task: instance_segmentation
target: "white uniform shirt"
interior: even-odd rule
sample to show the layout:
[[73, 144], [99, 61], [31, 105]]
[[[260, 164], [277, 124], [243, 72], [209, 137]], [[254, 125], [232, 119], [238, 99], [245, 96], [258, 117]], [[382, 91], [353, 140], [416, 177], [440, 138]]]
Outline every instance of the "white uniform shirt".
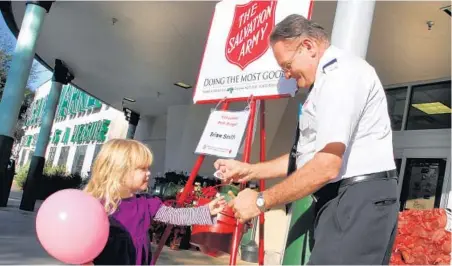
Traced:
[[297, 168], [301, 167], [329, 143], [339, 142], [345, 144], [346, 150], [344, 155], [342, 168], [339, 175], [333, 182], [338, 181], [339, 179], [389, 170], [395, 169], [395, 164], [393, 154], [392, 133], [390, 119], [388, 113], [386, 97], [383, 87], [373, 67], [361, 58], [348, 53], [334, 46], [330, 46], [320, 60], [314, 85], [303, 106], [299, 122], [300, 136], [297, 146]]

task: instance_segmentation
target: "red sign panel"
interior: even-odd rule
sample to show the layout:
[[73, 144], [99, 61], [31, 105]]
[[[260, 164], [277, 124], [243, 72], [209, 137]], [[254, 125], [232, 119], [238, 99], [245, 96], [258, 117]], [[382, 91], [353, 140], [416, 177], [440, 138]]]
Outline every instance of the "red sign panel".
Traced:
[[270, 42], [269, 37], [275, 25], [275, 13], [277, 2], [275, 1], [254, 1], [254, 0], [244, 5], [237, 5], [235, 9], [233, 21], [226, 41], [225, 50], [226, 59], [232, 64], [236, 65], [243, 70], [250, 64], [264, 55], [269, 48]]

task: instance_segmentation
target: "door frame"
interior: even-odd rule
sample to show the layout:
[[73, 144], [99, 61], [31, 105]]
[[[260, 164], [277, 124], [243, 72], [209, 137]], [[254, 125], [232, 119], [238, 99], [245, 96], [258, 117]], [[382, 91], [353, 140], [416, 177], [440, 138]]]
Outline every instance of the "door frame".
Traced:
[[400, 197], [404, 178], [407, 158], [426, 158], [437, 159], [446, 158], [446, 167], [445, 171], [440, 204], [440, 208], [447, 208], [448, 204], [449, 198], [452, 194], [451, 189], [451, 152], [450, 148], [409, 148], [407, 149], [399, 150], [395, 154], [395, 159], [402, 159], [399, 176], [398, 189], [398, 194]]

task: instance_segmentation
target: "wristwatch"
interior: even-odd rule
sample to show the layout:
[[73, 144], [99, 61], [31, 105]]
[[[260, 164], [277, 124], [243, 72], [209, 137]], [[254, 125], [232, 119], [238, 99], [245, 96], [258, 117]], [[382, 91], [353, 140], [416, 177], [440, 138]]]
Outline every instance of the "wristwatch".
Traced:
[[256, 200], [256, 204], [258, 208], [261, 212], [265, 212], [266, 210], [265, 205], [265, 201], [263, 195], [263, 193], [261, 192], [259, 192]]

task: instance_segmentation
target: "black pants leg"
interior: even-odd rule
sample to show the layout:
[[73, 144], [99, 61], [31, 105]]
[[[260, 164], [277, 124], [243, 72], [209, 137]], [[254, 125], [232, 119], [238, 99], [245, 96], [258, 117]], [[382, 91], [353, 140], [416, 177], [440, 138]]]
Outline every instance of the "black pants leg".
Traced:
[[346, 264], [373, 265], [388, 265], [395, 237], [399, 206], [397, 194], [397, 181], [393, 179], [374, 179], [339, 188], [336, 196], [324, 204], [319, 211], [316, 221], [314, 236], [315, 240], [313, 249], [311, 253], [309, 264], [322, 265], [342, 265]]

